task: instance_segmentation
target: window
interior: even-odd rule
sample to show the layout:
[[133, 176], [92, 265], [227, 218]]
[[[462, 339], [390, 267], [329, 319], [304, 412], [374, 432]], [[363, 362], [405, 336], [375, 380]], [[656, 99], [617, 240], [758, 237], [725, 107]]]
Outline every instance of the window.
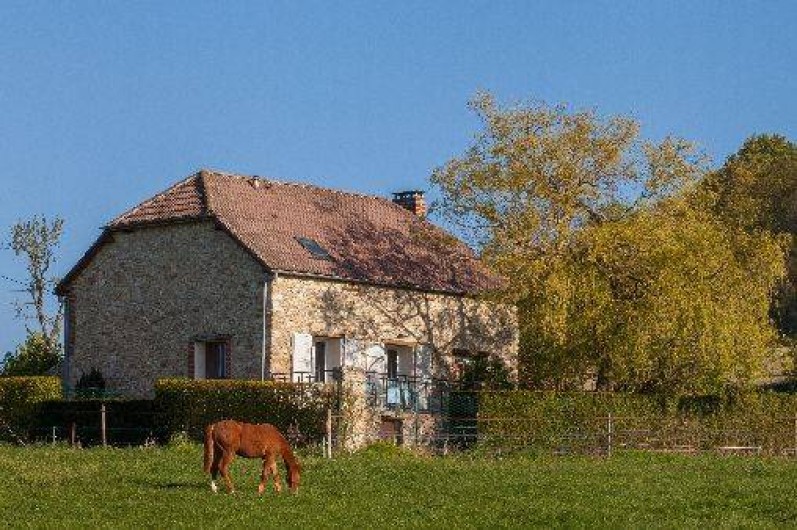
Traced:
[[306, 383], [331, 381], [335, 370], [340, 369], [343, 350], [341, 337], [313, 336], [311, 333], [293, 333], [292, 342], [293, 347], [292, 364], [292, 381]]
[[206, 379], [219, 379], [227, 377], [226, 361], [227, 345], [223, 342], [210, 342], [206, 344]]
[[326, 368], [327, 363], [326, 360], [326, 341], [317, 341], [315, 344], [315, 378], [316, 382], [325, 382]]
[[390, 379], [395, 379], [398, 374], [398, 351], [395, 349], [387, 349], [387, 377]]
[[297, 240], [314, 258], [319, 259], [332, 261], [331, 256], [326, 249], [321, 246], [318, 242], [313, 239], [304, 237], [296, 237]]
[[215, 341], [206, 341], [196, 342], [194, 346], [194, 379], [221, 379], [229, 377], [229, 345], [227, 341], [221, 340]]
[[414, 351], [412, 347], [408, 346], [387, 344], [385, 352], [385, 364], [383, 365], [386, 372], [386, 376], [391, 379], [395, 379], [401, 377], [406, 377], [415, 375], [415, 366]]

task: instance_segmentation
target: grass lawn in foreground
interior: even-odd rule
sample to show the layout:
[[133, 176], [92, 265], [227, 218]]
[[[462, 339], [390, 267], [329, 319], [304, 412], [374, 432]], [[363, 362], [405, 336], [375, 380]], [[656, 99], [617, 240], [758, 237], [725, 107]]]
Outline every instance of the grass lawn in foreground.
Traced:
[[298, 495], [268, 493], [258, 499], [259, 461], [236, 459], [232, 472], [239, 493], [213, 495], [201, 470], [201, 448], [197, 444], [165, 448], [99, 449], [76, 450], [65, 447], [0, 447], [0, 524], [18, 527], [172, 528], [176, 527], [287, 528], [339, 527], [354, 528], [432, 527], [439, 528], [542, 527], [797, 527], [797, 461], [779, 458], [662, 455], [647, 453], [619, 453], [610, 458], [517, 456], [483, 459], [472, 456], [424, 457], [375, 449], [330, 460], [304, 457], [303, 483]]

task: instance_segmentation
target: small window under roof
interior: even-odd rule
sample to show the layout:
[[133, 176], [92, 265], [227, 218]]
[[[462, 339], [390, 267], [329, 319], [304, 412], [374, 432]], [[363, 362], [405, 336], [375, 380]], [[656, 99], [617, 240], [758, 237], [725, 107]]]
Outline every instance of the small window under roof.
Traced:
[[318, 242], [313, 239], [304, 237], [296, 237], [297, 241], [309, 252], [311, 253], [314, 258], [326, 260], [332, 260], [331, 256], [326, 249], [321, 246]]

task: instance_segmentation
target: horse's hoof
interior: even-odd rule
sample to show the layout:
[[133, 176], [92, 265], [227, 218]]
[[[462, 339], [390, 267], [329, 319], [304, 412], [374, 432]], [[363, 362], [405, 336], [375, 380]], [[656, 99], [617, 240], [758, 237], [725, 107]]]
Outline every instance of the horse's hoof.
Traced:
[[218, 488], [215, 482], [211, 482], [210, 488], [213, 493], [218, 493]]

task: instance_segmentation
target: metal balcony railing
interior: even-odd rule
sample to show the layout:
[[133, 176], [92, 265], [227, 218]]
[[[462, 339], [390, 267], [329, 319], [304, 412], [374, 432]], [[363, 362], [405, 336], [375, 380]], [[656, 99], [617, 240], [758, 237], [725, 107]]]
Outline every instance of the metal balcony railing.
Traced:
[[[365, 373], [365, 395], [369, 406], [375, 409], [396, 412], [440, 412], [449, 393], [458, 383], [442, 379], [371, 371]], [[323, 383], [341, 384], [342, 380], [342, 374], [340, 368], [320, 372], [294, 372], [290, 374], [282, 373], [271, 374], [274, 381], [308, 384]]]

